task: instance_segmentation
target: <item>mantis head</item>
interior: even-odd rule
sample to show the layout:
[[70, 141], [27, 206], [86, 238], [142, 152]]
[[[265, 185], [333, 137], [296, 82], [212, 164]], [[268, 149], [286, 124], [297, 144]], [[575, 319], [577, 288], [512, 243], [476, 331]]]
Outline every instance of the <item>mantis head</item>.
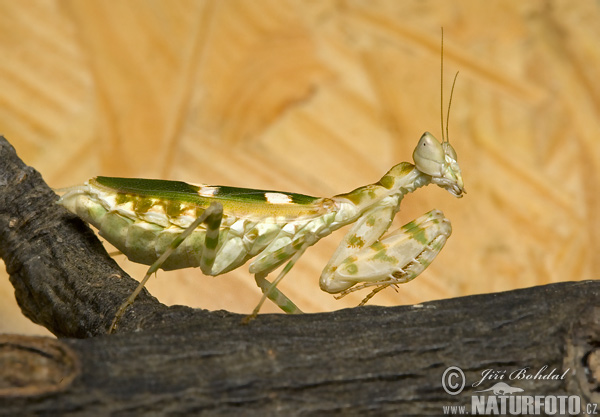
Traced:
[[[451, 90], [446, 119], [446, 124], [444, 127], [443, 84], [443, 27], [442, 29], [440, 82], [440, 115], [442, 139], [441, 144], [430, 132], [425, 132], [420, 139], [413, 153], [413, 158], [416, 168], [423, 173], [432, 177], [431, 182], [445, 189], [458, 198], [462, 197], [465, 192], [461, 171], [457, 161], [457, 156], [456, 152], [449, 142], [448, 127], [451, 103], [458, 72], [455, 74]], [[447, 134], [444, 136], [444, 129]]]
[[448, 141], [439, 142], [431, 133], [425, 132], [420, 139], [413, 153], [413, 159], [418, 170], [432, 177], [432, 182], [445, 189], [455, 196], [460, 198], [466, 192], [464, 186], [460, 168], [457, 161], [457, 156], [455, 151]]

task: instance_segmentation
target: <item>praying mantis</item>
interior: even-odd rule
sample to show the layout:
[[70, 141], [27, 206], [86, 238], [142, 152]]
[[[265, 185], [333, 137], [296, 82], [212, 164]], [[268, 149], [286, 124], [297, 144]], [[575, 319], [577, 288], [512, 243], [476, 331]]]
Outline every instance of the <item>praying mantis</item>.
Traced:
[[[427, 131], [421, 136], [413, 153], [414, 163], [402, 162], [392, 167], [379, 181], [333, 197], [314, 197], [295, 193], [187, 183], [178, 181], [134, 178], [94, 177], [82, 185], [66, 188], [58, 203], [98, 229], [101, 235], [132, 261], [151, 266], [137, 288], [119, 308], [109, 330], [113, 331], [124, 313], [144, 287], [149, 278], [159, 269], [170, 270], [198, 266], [205, 275], [216, 276], [240, 267], [250, 261], [249, 270], [263, 294], [256, 307], [245, 321], [255, 318], [267, 297], [285, 312], [295, 314], [302, 311], [276, 287], [308, 248], [341, 227], [352, 224], [320, 276], [320, 288], [339, 297], [363, 288], [376, 287], [362, 301], [361, 306], [382, 289], [412, 280], [428, 267], [443, 247], [451, 233], [451, 223], [439, 210], [432, 210], [386, 235], [405, 195], [429, 184], [437, 185], [456, 197], [462, 197], [465, 192], [462, 176], [455, 151], [448, 141], [448, 117], [446, 121], [446, 137], [442, 115], [442, 142]], [[268, 275], [285, 263], [274, 281], [267, 280]]]

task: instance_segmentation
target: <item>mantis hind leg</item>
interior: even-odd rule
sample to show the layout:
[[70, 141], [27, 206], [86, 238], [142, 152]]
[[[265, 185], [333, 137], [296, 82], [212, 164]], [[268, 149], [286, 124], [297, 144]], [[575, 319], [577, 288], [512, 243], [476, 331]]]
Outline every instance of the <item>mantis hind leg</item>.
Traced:
[[137, 287], [117, 311], [109, 329], [109, 334], [114, 331], [120, 319], [128, 308], [135, 300], [149, 279], [164, 263], [181, 244], [200, 224], [205, 223], [207, 227], [205, 242], [205, 250], [203, 251], [201, 263], [210, 268], [214, 262], [219, 233], [220, 226], [223, 215], [223, 209], [221, 204], [213, 202], [205, 211], [180, 234], [175, 238], [169, 247], [149, 268], [146, 274]]

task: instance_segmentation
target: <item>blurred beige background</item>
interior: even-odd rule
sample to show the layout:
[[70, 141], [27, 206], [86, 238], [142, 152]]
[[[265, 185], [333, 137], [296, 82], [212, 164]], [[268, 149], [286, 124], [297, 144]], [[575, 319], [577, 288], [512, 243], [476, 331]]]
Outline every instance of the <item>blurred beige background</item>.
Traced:
[[[434, 264], [414, 282], [378, 294], [371, 303], [386, 305], [412, 304], [435, 299], [512, 289], [568, 280], [595, 279], [600, 268], [600, 137], [600, 5], [593, 1], [387, 1], [232, 0], [226, 1], [106, 1], [1, 0], [0, 5], [0, 129], [27, 163], [38, 169], [53, 188], [77, 184], [95, 175], [167, 178], [199, 183], [286, 190], [325, 197], [377, 181], [392, 165], [411, 158], [413, 148], [425, 129], [440, 137], [440, 26], [445, 30], [445, 95], [448, 99], [452, 75], [459, 70], [450, 123], [450, 139], [458, 153], [468, 194], [460, 201], [433, 185], [406, 197], [394, 228], [435, 207], [451, 218], [455, 232]], [[249, 313], [261, 296], [245, 266], [222, 277], [204, 277], [198, 269], [159, 273], [147, 287], [165, 303]], [[328, 311], [356, 305], [367, 292], [355, 293], [339, 301], [319, 290], [318, 276], [342, 236], [338, 232], [310, 249], [279, 287], [307, 312]], [[48, 334], [21, 315], [3, 266], [0, 277], [0, 332]], [[142, 277], [146, 269], [119, 256], [118, 261], [133, 277]], [[262, 312], [279, 310], [268, 302]]]

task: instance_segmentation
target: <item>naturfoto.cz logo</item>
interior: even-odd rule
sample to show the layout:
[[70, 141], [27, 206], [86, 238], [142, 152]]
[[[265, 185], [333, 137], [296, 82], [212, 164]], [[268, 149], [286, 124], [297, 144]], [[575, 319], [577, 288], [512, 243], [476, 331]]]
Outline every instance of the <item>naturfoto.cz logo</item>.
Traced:
[[[579, 415], [583, 410], [580, 397], [575, 395], [531, 395], [518, 385], [518, 381], [553, 380], [564, 380], [570, 369], [561, 371], [545, 365], [536, 371], [528, 367], [524, 367], [513, 371], [488, 369], [482, 371], [481, 377], [469, 385], [474, 388], [478, 388], [470, 398], [470, 409], [465, 405], [443, 406], [444, 414], [500, 415]], [[462, 392], [467, 384], [464, 372], [458, 366], [451, 366], [445, 370], [442, 376], [442, 387], [448, 395], [457, 396]], [[584, 410], [592, 409], [597, 410], [597, 404], [587, 404]]]

